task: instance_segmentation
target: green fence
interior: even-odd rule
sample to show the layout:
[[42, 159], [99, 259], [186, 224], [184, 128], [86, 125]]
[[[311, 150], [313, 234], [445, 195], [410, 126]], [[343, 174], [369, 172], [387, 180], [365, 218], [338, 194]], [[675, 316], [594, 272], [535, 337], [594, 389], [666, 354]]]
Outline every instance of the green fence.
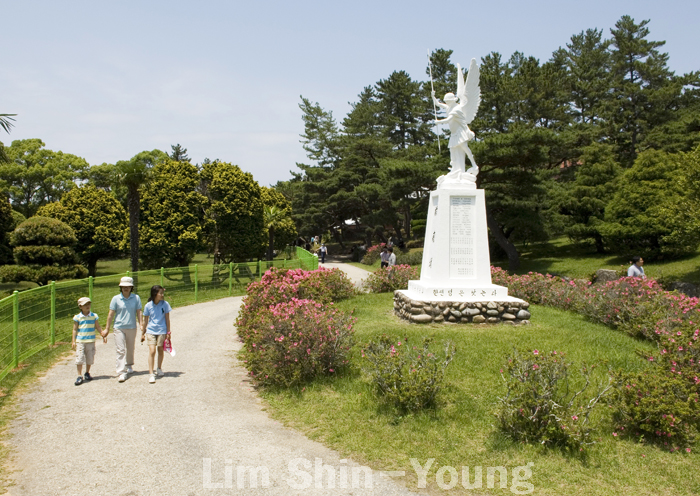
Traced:
[[186, 267], [168, 268], [77, 280], [53, 282], [45, 286], [21, 292], [15, 291], [12, 296], [0, 300], [0, 381], [21, 362], [48, 346], [63, 342], [69, 342], [72, 338], [72, 317], [78, 312], [77, 301], [80, 297], [89, 296], [92, 301], [92, 311], [98, 314], [104, 327], [111, 299], [117, 293], [120, 278], [126, 275], [134, 278], [136, 292], [146, 301], [151, 286], [158, 284], [166, 288], [166, 300], [174, 307], [245, 294], [246, 285], [258, 279], [271, 267], [298, 268], [313, 270], [318, 269], [318, 258], [297, 246], [296, 259], [210, 265], [195, 265]]

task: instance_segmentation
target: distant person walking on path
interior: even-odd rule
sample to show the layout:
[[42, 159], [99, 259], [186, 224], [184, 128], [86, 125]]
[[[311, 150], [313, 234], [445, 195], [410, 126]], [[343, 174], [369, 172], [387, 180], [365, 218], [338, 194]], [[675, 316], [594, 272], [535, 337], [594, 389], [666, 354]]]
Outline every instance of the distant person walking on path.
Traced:
[[[171, 330], [169, 313], [171, 312], [171, 307], [164, 299], [164, 287], [155, 284], [151, 289], [150, 296], [144, 309], [141, 342], [147, 339], [147, 343], [149, 347], [149, 383], [156, 383], [156, 376], [161, 377], [164, 375], [162, 368], [164, 353], [164, 344], [166, 336], [170, 336]], [[158, 366], [154, 374], [154, 365], [156, 348], [158, 352]]]
[[122, 277], [119, 284], [120, 293], [112, 298], [108, 315], [106, 329], [108, 334], [114, 320], [114, 335], [116, 351], [116, 370], [119, 382], [123, 382], [127, 379], [127, 375], [133, 372], [135, 340], [138, 326], [142, 318], [142, 305], [139, 295], [133, 294], [134, 284], [132, 277]]
[[[73, 317], [74, 322], [72, 340], [72, 349], [76, 351], [76, 362], [78, 374], [78, 379], [74, 382], [76, 386], [83, 384], [83, 382], [92, 380], [90, 373], [91, 366], [94, 362], [96, 336], [95, 331], [97, 330], [103, 338], [103, 343], [107, 342], [106, 333], [102, 330], [98, 321], [98, 315], [90, 311], [91, 307], [91, 300], [87, 297], [83, 297], [78, 300], [78, 306], [81, 311]], [[83, 379], [82, 372], [83, 363], [86, 365], [86, 371]]]
[[634, 256], [632, 259], [632, 265], [628, 268], [627, 275], [629, 277], [637, 277], [646, 278], [643, 267], [642, 266], [644, 262], [643, 258], [639, 256]]
[[325, 244], [322, 244], [320, 248], [321, 260], [322, 263], [325, 263], [325, 259], [327, 254], [327, 248]]

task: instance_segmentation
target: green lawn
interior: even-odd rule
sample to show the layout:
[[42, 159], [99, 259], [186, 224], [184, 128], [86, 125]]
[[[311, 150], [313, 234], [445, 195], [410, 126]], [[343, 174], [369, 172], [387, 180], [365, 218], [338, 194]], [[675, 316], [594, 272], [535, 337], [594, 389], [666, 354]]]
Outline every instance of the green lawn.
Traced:
[[[98, 261], [96, 269], [96, 277], [125, 273], [130, 269], [131, 264], [129, 258], [121, 258], [119, 259]], [[197, 253], [190, 265], [197, 264], [209, 265], [213, 263], [213, 255], [206, 253]]]
[[[521, 267], [515, 272], [519, 274], [534, 272], [556, 274], [576, 278], [589, 278], [599, 269], [626, 270], [630, 264], [628, 258], [606, 254], [598, 254], [594, 251], [574, 244], [566, 237], [561, 237], [545, 242], [517, 246], [521, 256]], [[672, 260], [664, 260], [645, 263], [644, 268], [647, 275], [652, 278], [670, 281], [681, 281], [700, 284], [700, 248], [694, 255]], [[508, 259], [491, 259], [492, 265], [508, 270]], [[357, 262], [351, 264], [367, 270], [373, 271], [379, 268], [380, 262], [378, 261], [370, 266]]]
[[[525, 246], [517, 246], [521, 254], [521, 268], [515, 272], [520, 274], [530, 272], [549, 273], [563, 275], [575, 278], [589, 278], [599, 269], [626, 270], [630, 264], [628, 258], [605, 254], [601, 255], [572, 243], [565, 237], [560, 237], [548, 242], [536, 243]], [[648, 262], [644, 264], [645, 273], [650, 277], [656, 279], [665, 279], [671, 281], [682, 281], [700, 284], [700, 249], [694, 255], [674, 260]], [[508, 260], [492, 260], [493, 265], [508, 269]]]
[[[700, 493], [700, 473], [696, 468], [700, 460], [696, 454], [672, 454], [653, 447], [615, 438], [611, 434], [607, 409], [601, 408], [598, 419], [600, 443], [593, 447], [586, 458], [573, 457], [558, 450], [512, 443], [493, 428], [497, 396], [504, 392], [499, 372], [505, 356], [514, 346], [566, 352], [570, 360], [577, 364], [603, 362], [611, 367], [637, 371], [647, 365], [635, 355], [635, 350], [653, 348], [649, 343], [637, 341], [615, 330], [588, 322], [576, 314], [538, 306], [532, 308], [532, 325], [519, 327], [504, 326], [410, 325], [392, 315], [392, 294], [367, 294], [336, 304], [340, 309], [355, 310], [357, 342], [361, 344], [384, 333], [418, 343], [423, 335], [432, 335], [437, 344], [449, 339], [457, 344], [457, 357], [447, 370], [447, 385], [442, 395], [440, 409], [402, 417], [377, 402], [370, 386], [359, 373], [350, 372], [333, 380], [316, 381], [301, 392], [285, 391], [263, 391], [273, 416], [348, 456], [377, 469], [406, 471], [405, 484], [415, 488], [416, 474], [409, 459], [414, 458], [423, 466], [429, 458], [436, 458], [427, 478], [430, 493], [445, 494], [435, 483], [435, 473], [440, 466], [456, 467], [461, 481], [461, 467], [470, 466], [472, 479], [476, 465], [484, 468], [484, 494], [491, 492], [486, 488], [486, 467], [504, 466], [510, 469], [534, 462], [532, 479], [537, 495], [656, 495], [660, 494], [687, 495]], [[450, 494], [474, 494], [458, 485]], [[357, 352], [352, 360], [353, 365], [360, 366], [362, 359]], [[602, 380], [606, 367], [599, 367]]]

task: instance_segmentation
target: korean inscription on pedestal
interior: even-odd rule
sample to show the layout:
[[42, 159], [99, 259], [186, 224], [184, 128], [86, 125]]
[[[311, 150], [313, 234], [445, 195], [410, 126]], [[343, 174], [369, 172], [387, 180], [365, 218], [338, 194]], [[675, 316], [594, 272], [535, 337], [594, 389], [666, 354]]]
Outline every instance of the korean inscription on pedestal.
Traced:
[[475, 270], [474, 241], [473, 233], [474, 221], [475, 197], [450, 197], [450, 236], [449, 257], [450, 277], [455, 278], [475, 278]]

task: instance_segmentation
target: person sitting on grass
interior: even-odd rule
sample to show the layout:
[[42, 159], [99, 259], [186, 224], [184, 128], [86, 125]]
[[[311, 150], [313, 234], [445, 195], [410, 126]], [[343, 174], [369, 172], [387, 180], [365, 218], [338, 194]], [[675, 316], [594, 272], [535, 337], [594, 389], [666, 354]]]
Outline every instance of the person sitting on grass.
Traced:
[[632, 265], [628, 268], [627, 275], [629, 277], [640, 277], [644, 279], [646, 277], [642, 266], [644, 262], [643, 258], [639, 256], [633, 256], [632, 259]]
[[[97, 330], [103, 338], [103, 343], [107, 342], [107, 334], [102, 330], [98, 320], [98, 315], [91, 312], [91, 300], [87, 297], [83, 297], [78, 300], [78, 306], [81, 311], [73, 317], [72, 349], [76, 351], [76, 360], [77, 370], [79, 375], [75, 383], [76, 386], [83, 384], [83, 382], [92, 380], [90, 373], [91, 366], [94, 362], [96, 336], [95, 331]], [[83, 379], [82, 370], [83, 364], [87, 365]]]
[[[162, 365], [164, 354], [164, 344], [166, 336], [170, 336], [170, 319], [169, 314], [171, 310], [171, 306], [164, 299], [164, 288], [159, 285], [154, 285], [151, 289], [150, 296], [147, 303], [144, 308], [143, 315], [142, 333], [141, 342], [145, 340], [148, 333], [149, 359], [149, 383], [156, 383], [156, 376], [163, 377]], [[154, 374], [154, 364], [156, 348], [158, 352], [158, 366]]]

